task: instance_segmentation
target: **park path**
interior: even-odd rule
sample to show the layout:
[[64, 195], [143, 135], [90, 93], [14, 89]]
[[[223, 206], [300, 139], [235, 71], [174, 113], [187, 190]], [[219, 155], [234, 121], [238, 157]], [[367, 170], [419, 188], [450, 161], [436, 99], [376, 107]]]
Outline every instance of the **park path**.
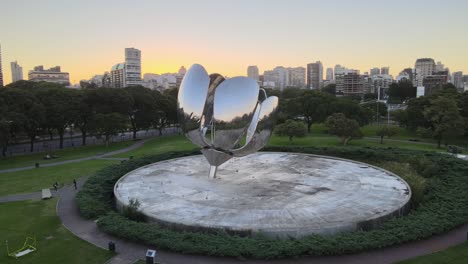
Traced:
[[[419, 256], [424, 255], [443, 250], [451, 246], [462, 243], [467, 240], [468, 228], [468, 223], [453, 230], [441, 235], [434, 236], [426, 240], [412, 242], [396, 246], [351, 255], [320, 257], [305, 257], [292, 259], [272, 260], [242, 260], [231, 258], [212, 257], [192, 255], [185, 255], [162, 250], [158, 250], [158, 262], [166, 264], [177, 264], [181, 263], [196, 264], [213, 264], [221, 263], [232, 264], [236, 263], [251, 264], [265, 264], [269, 263], [278, 264], [294, 263], [303, 264], [309, 263], [320, 264], [336, 264], [340, 263], [351, 264], [356, 264], [393, 263]], [[66, 228], [75, 235], [88, 242], [96, 246], [107, 249], [109, 241], [115, 242], [117, 254], [106, 263], [111, 264], [132, 264], [138, 259], [144, 258], [146, 250], [153, 247], [131, 242], [108, 235], [98, 229], [95, 221], [82, 218], [77, 207], [75, 198], [78, 191], [71, 185], [64, 187], [53, 193], [54, 196], [58, 196], [59, 200], [57, 204], [57, 214]], [[37, 193], [21, 194], [11, 195], [0, 197], [0, 202], [17, 201], [35, 199], [40, 199], [42, 193], [38, 192]], [[127, 148], [111, 152], [104, 154], [106, 156], [110, 156], [122, 153], [139, 147], [147, 141], [140, 141]], [[85, 177], [78, 180], [78, 188], [81, 188], [86, 179]], [[103, 154], [99, 157], [90, 157], [93, 158], [102, 158]]]
[[[146, 139], [138, 141], [130, 146], [125, 148], [109, 152], [103, 154], [86, 157], [75, 159], [61, 161], [43, 164], [39, 165], [42, 167], [49, 167], [67, 164], [80, 162], [89, 160], [100, 159], [101, 159], [124, 160], [120, 158], [109, 158], [107, 157], [127, 152], [138, 148], [145, 144], [145, 143], [154, 138], [146, 138]], [[17, 168], [7, 169], [0, 170], [0, 173], [14, 172], [26, 170], [33, 169], [36, 167], [34, 166], [27, 166], [25, 167], [21, 167]]]
[[[468, 223], [453, 230], [441, 235], [434, 236], [426, 240], [412, 242], [392, 247], [370, 251], [358, 254], [338, 256], [316, 257], [306, 257], [294, 259], [270, 260], [241, 260], [233, 258], [225, 258], [178, 254], [162, 250], [158, 250], [159, 259], [160, 263], [169, 264], [187, 263], [200, 264], [215, 264], [220, 263], [233, 264], [237, 263], [250, 264], [265, 264], [269, 263], [284, 264], [293, 262], [300, 264], [312, 263], [317, 264], [336, 264], [340, 263], [353, 264], [372, 264], [379, 263], [384, 264], [397, 262], [418, 256], [424, 255], [443, 250], [449, 247], [462, 243], [467, 240]], [[77, 191], [71, 186], [66, 186], [58, 191], [59, 200], [57, 207], [57, 213], [65, 227], [77, 236], [99, 247], [106, 249], [109, 241], [115, 242], [117, 255], [110, 259], [107, 263], [112, 264], [129, 264], [133, 263], [138, 259], [144, 258], [147, 249], [152, 249], [153, 247], [131, 242], [114, 237], [104, 233], [98, 229], [96, 223], [92, 220], [85, 219], [80, 216], [76, 203], [75, 198]], [[84, 181], [84, 180], [79, 180], [79, 189]]]

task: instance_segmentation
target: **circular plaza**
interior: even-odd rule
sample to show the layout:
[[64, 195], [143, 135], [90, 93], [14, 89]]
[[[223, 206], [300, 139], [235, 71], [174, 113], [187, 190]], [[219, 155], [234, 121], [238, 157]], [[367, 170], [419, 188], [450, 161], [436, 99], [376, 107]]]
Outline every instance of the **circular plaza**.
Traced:
[[131, 199], [137, 200], [140, 204], [139, 208], [149, 222], [155, 222], [184, 230], [201, 230], [222, 229], [229, 232], [248, 235], [260, 233], [273, 237], [300, 237], [312, 234], [332, 234], [346, 231], [369, 230], [377, 226], [390, 217], [402, 215], [408, 210], [411, 192], [407, 183], [396, 175], [380, 168], [354, 161], [316, 155], [278, 152], [262, 152], [239, 158], [234, 158], [219, 167], [216, 179], [208, 179], [209, 165], [202, 155], [192, 156], [162, 161], [139, 168], [126, 174], [115, 184], [114, 191], [118, 208], [129, 205]]

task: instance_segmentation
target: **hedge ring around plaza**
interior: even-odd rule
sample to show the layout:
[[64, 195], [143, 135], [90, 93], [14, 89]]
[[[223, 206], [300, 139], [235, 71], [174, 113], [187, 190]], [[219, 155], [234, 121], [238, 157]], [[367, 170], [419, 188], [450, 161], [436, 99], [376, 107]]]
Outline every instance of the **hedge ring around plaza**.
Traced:
[[81, 214], [85, 217], [98, 220], [98, 228], [107, 233], [122, 238], [145, 244], [153, 245], [158, 248], [188, 254], [266, 259], [314, 255], [339, 255], [353, 253], [400, 244], [405, 242], [427, 238], [433, 235], [445, 232], [465, 223], [468, 219], [468, 162], [443, 154], [394, 148], [342, 147], [325, 148], [303, 147], [268, 147], [265, 151], [275, 151], [305, 153], [332, 156], [376, 164], [383, 161], [387, 161], [405, 164], [425, 179], [427, 185], [420, 204], [411, 210], [408, 215], [388, 220], [379, 228], [369, 231], [357, 231], [328, 236], [312, 235], [301, 238], [275, 239], [260, 236], [252, 237], [242, 237], [228, 234], [222, 231], [216, 233], [186, 232], [173, 230], [157, 224], [133, 221], [117, 213], [114, 208], [113, 188], [118, 179], [130, 171], [155, 162], [180, 157], [199, 154], [199, 151], [183, 152], [173, 152], [136, 159], [102, 169], [90, 177], [76, 197]]

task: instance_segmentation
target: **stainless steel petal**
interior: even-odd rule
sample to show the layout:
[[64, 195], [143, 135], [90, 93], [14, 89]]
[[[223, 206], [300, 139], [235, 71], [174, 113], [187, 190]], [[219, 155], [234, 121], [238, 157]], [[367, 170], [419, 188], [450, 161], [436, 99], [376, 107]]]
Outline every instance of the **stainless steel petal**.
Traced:
[[258, 120], [258, 124], [256, 125], [256, 129], [250, 141], [246, 140], [246, 144], [241, 148], [232, 150], [233, 156], [244, 156], [250, 154], [259, 150], [265, 146], [270, 138], [274, 128], [276, 121], [276, 117], [278, 109], [278, 99], [275, 95], [267, 98], [264, 102], [260, 104], [260, 108]]
[[219, 74], [215, 73], [210, 75], [210, 82], [208, 90], [208, 93], [203, 113], [202, 121], [203, 137], [204, 142], [208, 145], [212, 145], [214, 140], [213, 138], [212, 127], [214, 96], [216, 88], [226, 79]]
[[180, 87], [178, 95], [178, 111], [179, 121], [184, 132], [193, 143], [202, 146], [206, 146], [201, 135], [201, 121], [206, 99], [208, 94], [208, 88], [210, 79], [205, 69], [200, 64], [193, 64], [185, 75]]
[[259, 86], [255, 80], [245, 77], [235, 77], [224, 81], [217, 87], [215, 92], [213, 109], [214, 139], [213, 145], [215, 148], [226, 149], [231, 149], [236, 145], [244, 134], [246, 129], [250, 122], [258, 102], [259, 90]]

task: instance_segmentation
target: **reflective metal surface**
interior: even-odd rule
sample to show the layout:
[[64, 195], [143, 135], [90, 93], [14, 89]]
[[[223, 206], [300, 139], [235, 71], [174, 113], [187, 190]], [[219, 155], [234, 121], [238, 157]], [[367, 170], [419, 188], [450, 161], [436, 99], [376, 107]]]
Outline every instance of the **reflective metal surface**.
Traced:
[[180, 88], [178, 98], [178, 108], [179, 120], [185, 134], [193, 143], [202, 147], [202, 152], [211, 166], [210, 177], [215, 178], [217, 167], [234, 156], [244, 156], [252, 153], [264, 147], [272, 133], [276, 118], [278, 103], [278, 97], [267, 97], [265, 90], [260, 89], [256, 81], [246, 77], [236, 77], [225, 80], [220, 74], [213, 74], [209, 76], [204, 68], [200, 65], [194, 64], [185, 75]]

